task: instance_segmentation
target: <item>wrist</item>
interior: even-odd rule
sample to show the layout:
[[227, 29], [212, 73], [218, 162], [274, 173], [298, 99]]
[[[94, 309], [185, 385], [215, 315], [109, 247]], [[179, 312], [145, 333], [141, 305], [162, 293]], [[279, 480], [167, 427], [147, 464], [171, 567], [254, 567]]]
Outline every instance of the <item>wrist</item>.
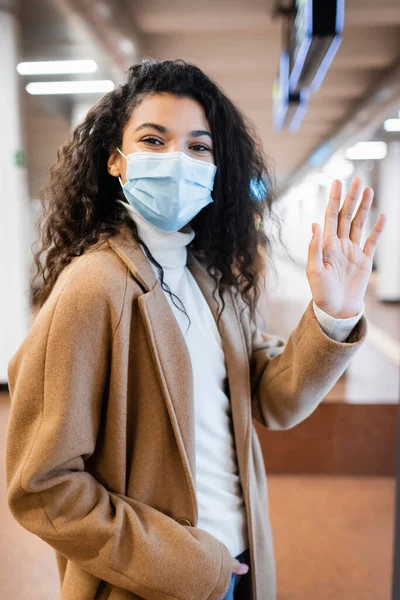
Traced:
[[347, 319], [356, 317], [363, 309], [362, 305], [356, 310], [343, 310], [339, 311], [336, 313], [327, 312], [330, 316], [336, 319]]
[[343, 308], [336, 312], [331, 311], [330, 309], [320, 305], [313, 300], [314, 304], [323, 312], [327, 315], [335, 319], [348, 319], [353, 318], [359, 315], [364, 309], [364, 304], [362, 303], [358, 308], [354, 309], [349, 309]]

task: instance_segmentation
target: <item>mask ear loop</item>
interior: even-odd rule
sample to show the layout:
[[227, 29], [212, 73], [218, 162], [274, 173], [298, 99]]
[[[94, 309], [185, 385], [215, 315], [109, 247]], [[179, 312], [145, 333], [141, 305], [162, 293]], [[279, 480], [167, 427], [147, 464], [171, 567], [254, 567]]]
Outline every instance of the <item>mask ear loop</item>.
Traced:
[[126, 159], [127, 159], [126, 155], [117, 147], [117, 151]]
[[[121, 150], [117, 147], [117, 151], [127, 160], [127, 158], [125, 154], [123, 154]], [[124, 185], [120, 176], [118, 178], [121, 186], [122, 188], [123, 189], [124, 189], [123, 185]]]

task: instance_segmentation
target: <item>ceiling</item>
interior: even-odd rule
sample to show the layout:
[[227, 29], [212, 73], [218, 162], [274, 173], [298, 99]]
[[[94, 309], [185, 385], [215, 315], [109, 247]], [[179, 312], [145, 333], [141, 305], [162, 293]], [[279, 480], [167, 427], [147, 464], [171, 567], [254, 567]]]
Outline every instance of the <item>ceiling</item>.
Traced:
[[[308, 110], [297, 134], [274, 131], [272, 125], [272, 84], [277, 73], [281, 43], [281, 20], [272, 18], [272, 0], [172, 0], [116, 0], [112, 3], [93, 0], [20, 0], [18, 12], [21, 24], [21, 60], [47, 60], [59, 58], [94, 58], [103, 66], [92, 78], [112, 78], [118, 84], [126, 67], [146, 56], [164, 59], [182, 58], [194, 62], [215, 80], [233, 101], [254, 123], [277, 175], [278, 183], [282, 183], [303, 165], [312, 152], [350, 120], [364, 100], [372, 95], [381, 78], [392, 68], [400, 64], [400, 1], [394, 0], [346, 0], [344, 37], [333, 63], [318, 92], [311, 95]], [[27, 126], [28, 151], [49, 133], [49, 111], [57, 122], [59, 134], [47, 139], [46, 151], [42, 157], [35, 156], [37, 177], [44, 174], [56, 145], [69, 127], [70, 98], [25, 98]], [[35, 195], [38, 182], [32, 182]], [[134, 49], [127, 41], [134, 42]]]

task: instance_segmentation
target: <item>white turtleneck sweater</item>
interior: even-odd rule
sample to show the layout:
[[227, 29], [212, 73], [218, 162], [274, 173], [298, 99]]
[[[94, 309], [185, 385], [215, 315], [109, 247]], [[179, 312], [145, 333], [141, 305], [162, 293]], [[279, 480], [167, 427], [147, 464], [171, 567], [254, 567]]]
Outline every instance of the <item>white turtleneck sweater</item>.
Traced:
[[[209, 306], [186, 264], [187, 258], [187, 246], [196, 234], [189, 224], [177, 232], [166, 232], [154, 226], [144, 218], [127, 202], [119, 200], [126, 208], [138, 227], [139, 234], [156, 260], [161, 264], [164, 270], [164, 280], [172, 292], [180, 298], [191, 320], [190, 329], [186, 315], [174, 305], [169, 294], [165, 294], [186, 341], [192, 365], [194, 392], [196, 475], [196, 491], [198, 506], [198, 527], [208, 532], [225, 544], [234, 558], [249, 547], [245, 508], [239, 477], [234, 438], [225, 359], [216, 322]], [[341, 342], [346, 338], [362, 314], [364, 309], [354, 317], [346, 319], [335, 319], [314, 305], [316, 316], [325, 333]], [[150, 262], [158, 280], [158, 269]]]

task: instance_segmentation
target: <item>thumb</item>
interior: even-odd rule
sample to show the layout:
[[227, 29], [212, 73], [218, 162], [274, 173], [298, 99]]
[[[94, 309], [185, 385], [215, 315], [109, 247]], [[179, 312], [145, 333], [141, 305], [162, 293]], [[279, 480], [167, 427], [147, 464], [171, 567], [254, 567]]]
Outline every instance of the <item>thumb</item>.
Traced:
[[237, 559], [232, 557], [232, 572], [238, 574], [242, 574], [240, 575], [247, 573], [249, 569], [249, 566], [245, 563], [240, 563]]

